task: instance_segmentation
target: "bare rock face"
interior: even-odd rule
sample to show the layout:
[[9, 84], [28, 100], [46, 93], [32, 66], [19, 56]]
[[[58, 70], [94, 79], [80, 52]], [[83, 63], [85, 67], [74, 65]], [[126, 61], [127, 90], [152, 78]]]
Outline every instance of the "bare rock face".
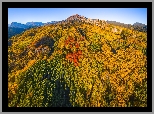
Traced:
[[114, 28], [112, 30], [113, 33], [117, 32], [117, 30], [118, 29]]
[[69, 17], [65, 20], [66, 22], [73, 21], [77, 21], [81, 22], [82, 21], [86, 21], [87, 18], [83, 16], [76, 14], [77, 15], [73, 15]]

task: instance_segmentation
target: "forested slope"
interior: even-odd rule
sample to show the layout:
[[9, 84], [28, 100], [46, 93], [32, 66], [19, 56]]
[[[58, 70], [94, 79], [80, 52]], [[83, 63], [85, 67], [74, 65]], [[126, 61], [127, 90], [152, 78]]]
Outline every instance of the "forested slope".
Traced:
[[56, 106], [77, 107], [75, 106], [84, 107], [112, 107], [121, 106], [125, 107], [138, 106], [144, 107], [147, 106], [147, 61], [146, 57], [147, 37], [147, 32], [140, 32], [121, 27], [108, 24], [102, 27], [93, 24], [75, 21], [71, 23], [67, 23], [51, 25], [30, 29], [19, 35], [11, 37], [8, 41], [8, 91], [9, 107], [52, 107]]

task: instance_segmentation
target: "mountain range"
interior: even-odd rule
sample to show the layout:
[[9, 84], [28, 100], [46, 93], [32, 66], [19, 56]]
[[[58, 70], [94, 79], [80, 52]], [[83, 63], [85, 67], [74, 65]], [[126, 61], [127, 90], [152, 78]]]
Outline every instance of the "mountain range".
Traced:
[[50, 22], [45, 23], [39, 22], [27, 22], [26, 24], [16, 23], [18, 22], [13, 22], [10, 24], [8, 24], [9, 27], [22, 28], [26, 29], [32, 27], [42, 26], [48, 24], [52, 24], [56, 23], [56, 21], [52, 21]]

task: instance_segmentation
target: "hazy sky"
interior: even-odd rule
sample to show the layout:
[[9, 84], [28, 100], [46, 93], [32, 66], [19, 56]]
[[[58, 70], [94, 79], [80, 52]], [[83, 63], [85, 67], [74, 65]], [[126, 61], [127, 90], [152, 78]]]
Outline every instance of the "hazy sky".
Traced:
[[54, 21], [59, 21], [64, 20], [70, 16], [76, 14], [78, 14], [84, 16], [88, 18], [95, 19], [107, 20], [111, 21], [115, 21], [127, 24], [133, 24], [137, 22], [139, 22], [143, 24], [147, 24], [147, 9], [145, 8], [9, 8], [8, 11], [8, 24], [10, 24], [12, 22], [17, 22], [25, 24], [27, 22], [42, 22], [44, 23]]

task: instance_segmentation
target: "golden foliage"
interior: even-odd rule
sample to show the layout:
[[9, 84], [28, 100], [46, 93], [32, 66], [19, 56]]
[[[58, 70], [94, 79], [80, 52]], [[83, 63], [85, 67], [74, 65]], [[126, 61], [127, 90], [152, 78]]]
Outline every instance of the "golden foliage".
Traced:
[[[24, 32], [24, 34], [19, 37], [12, 37], [13, 43], [9, 48], [8, 53], [8, 60], [10, 72], [9, 73], [9, 80], [11, 80], [15, 76], [21, 77], [19, 79], [17, 78], [12, 82], [10, 81], [8, 87], [9, 92], [8, 96], [10, 100], [10, 105], [13, 98], [16, 100], [14, 96], [19, 89], [18, 88], [22, 79], [28, 80], [29, 85], [24, 86], [21, 90], [25, 90], [32, 83], [32, 79], [40, 89], [39, 97], [35, 99], [36, 96], [35, 93], [36, 90], [28, 92], [21, 93], [25, 95], [26, 102], [31, 102], [26, 99], [31, 99], [33, 95], [34, 99], [31, 104], [35, 105], [39, 106], [49, 106], [48, 104], [51, 99], [47, 99], [46, 105], [43, 105], [43, 99], [45, 99], [44, 91], [47, 80], [43, 81], [39, 78], [47, 75], [47, 74], [52, 76], [52, 78], [48, 78], [48, 83], [52, 82], [52, 87], [47, 89], [49, 96], [53, 97], [55, 93], [50, 94], [50, 90], [56, 87], [56, 80], [60, 80], [59, 79], [62, 74], [65, 82], [65, 91], [68, 86], [70, 89], [70, 101], [73, 106], [88, 107], [123, 107], [140, 106], [142, 107], [147, 106], [146, 84], [147, 76], [147, 58], [146, 53], [147, 41], [147, 37], [146, 33], [141, 32], [137, 34], [131, 30], [125, 29], [121, 27], [115, 26], [118, 30], [118, 32], [111, 32], [113, 26], [107, 26], [103, 29], [100, 27], [95, 25], [75, 22], [73, 27], [73, 24], [68, 25], [69, 27], [63, 25], [57, 24], [56, 27], [52, 25], [49, 25]], [[53, 46], [43, 44], [36, 48], [35, 46], [36, 42], [40, 41], [44, 36], [47, 36], [54, 40], [54, 50], [55, 51], [51, 52]], [[49, 52], [43, 53], [42, 50], [39, 54], [34, 52], [35, 49], [43, 49], [46, 47]], [[28, 36], [29, 33], [34, 33], [32, 32], [36, 31], [35, 36]], [[20, 102], [20, 106], [29, 106], [30, 104], [23, 104]], [[134, 103], [131, 100], [133, 95], [136, 100]], [[36, 61], [44, 61], [39, 64]], [[35, 82], [33, 77], [38, 78]], [[36, 99], [41, 98], [40, 101]], [[38, 64], [38, 67], [34, 65]], [[35, 68], [36, 70], [32, 70]]]

